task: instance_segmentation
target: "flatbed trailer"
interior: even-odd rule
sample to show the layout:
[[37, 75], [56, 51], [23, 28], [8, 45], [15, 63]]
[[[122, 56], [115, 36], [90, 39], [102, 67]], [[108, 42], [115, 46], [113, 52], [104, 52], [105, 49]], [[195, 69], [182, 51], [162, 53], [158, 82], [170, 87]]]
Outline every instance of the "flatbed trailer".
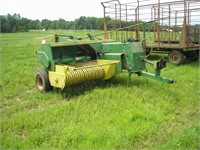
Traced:
[[184, 62], [186, 59], [193, 60], [198, 58], [199, 56], [199, 45], [195, 44], [196, 45], [188, 46], [184, 47], [174, 43], [175, 44], [167, 44], [167, 43], [159, 45], [156, 43], [152, 44], [146, 44], [146, 54], [149, 55], [151, 53], [163, 53], [168, 54], [168, 60], [173, 64], [178, 65], [184, 63]]
[[104, 10], [104, 39], [113, 39], [117, 41], [128, 41], [131, 39], [142, 42], [144, 49], [148, 55], [155, 53], [165, 53], [169, 54], [168, 58], [171, 63], [177, 65], [183, 64], [186, 59], [195, 59], [199, 57], [200, 41], [200, 0], [159, 0], [156, 2], [153, 0], [138, 0], [133, 2], [129, 1], [111, 0], [106, 2], [102, 2]]

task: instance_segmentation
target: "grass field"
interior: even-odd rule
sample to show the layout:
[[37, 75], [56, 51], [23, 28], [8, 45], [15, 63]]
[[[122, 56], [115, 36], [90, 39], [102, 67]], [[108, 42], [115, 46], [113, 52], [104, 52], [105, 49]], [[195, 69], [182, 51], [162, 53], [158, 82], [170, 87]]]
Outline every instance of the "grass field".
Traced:
[[[62, 91], [57, 89], [50, 93], [42, 94], [35, 90], [34, 79], [37, 68], [41, 67], [37, 62], [34, 53], [34, 38], [54, 34], [54, 31], [43, 32], [33, 31], [28, 33], [0, 34], [1, 78], [0, 84], [1, 86], [1, 149], [94, 149], [181, 149], [199, 149], [200, 122], [199, 113], [199, 98], [200, 93], [199, 62], [189, 62], [180, 66], [174, 66], [168, 63], [167, 68], [163, 69], [162, 75], [177, 80], [176, 84], [166, 84], [156, 81], [132, 75], [131, 85], [127, 87], [127, 74], [125, 73], [115, 77], [110, 82], [93, 86], [85, 86], [81, 89], [66, 89]], [[80, 36], [85, 36], [87, 31], [71, 32], [65, 32], [65, 34]], [[154, 60], [159, 56], [149, 58]], [[93, 31], [92, 34], [98, 33]]]

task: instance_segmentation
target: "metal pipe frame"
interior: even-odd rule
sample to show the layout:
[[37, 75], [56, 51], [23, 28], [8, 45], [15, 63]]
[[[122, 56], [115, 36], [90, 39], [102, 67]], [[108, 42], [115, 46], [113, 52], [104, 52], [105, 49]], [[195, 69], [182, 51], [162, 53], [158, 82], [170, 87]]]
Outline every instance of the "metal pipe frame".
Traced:
[[[153, 31], [153, 35], [154, 42], [158, 42], [158, 45], [165, 43], [171, 44], [176, 41], [179, 41], [182, 46], [185, 46], [189, 44], [189, 37], [188, 35], [190, 30], [190, 26], [196, 24], [200, 24], [200, 0], [172, 0], [168, 2], [162, 2], [162, 0], [157, 0], [156, 4], [154, 0], [140, 0], [121, 3], [124, 1], [116, 0], [109, 0], [111, 1], [102, 2], [104, 9], [104, 21], [105, 21], [104, 25], [107, 26], [106, 16], [108, 16], [115, 21], [115, 29], [111, 28], [112, 29], [107, 29], [107, 27], [104, 27], [104, 32], [106, 33], [109, 31], [115, 30], [116, 34], [115, 38], [117, 42], [118, 41], [122, 41], [131, 37], [135, 34], [135, 39], [139, 41], [143, 40], [140, 35], [143, 28], [140, 22], [154, 24], [153, 29], [148, 29], [148, 31]], [[123, 28], [130, 25], [129, 22], [133, 22], [134, 26], [135, 27], [131, 26], [131, 28]], [[180, 38], [180, 32], [183, 33]], [[175, 32], [171, 32], [172, 29]], [[121, 31], [121, 34], [117, 33]], [[194, 15], [196, 18], [194, 20]], [[197, 18], [199, 18], [199, 23], [198, 20]]]

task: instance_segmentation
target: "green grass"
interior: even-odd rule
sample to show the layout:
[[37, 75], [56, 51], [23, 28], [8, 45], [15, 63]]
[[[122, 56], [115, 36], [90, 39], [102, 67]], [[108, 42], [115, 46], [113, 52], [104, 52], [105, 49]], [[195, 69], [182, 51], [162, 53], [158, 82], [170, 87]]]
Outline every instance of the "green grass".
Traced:
[[[75, 89], [64, 89], [63, 91], [56, 89], [49, 93], [43, 94], [36, 91], [34, 83], [35, 70], [41, 66], [37, 62], [34, 53], [34, 38], [54, 34], [54, 31], [42, 32], [33, 31], [28, 33], [1, 34], [1, 53], [1, 102], [1, 149], [80, 149], [181, 149], [199, 149], [199, 143], [200, 127], [199, 122], [199, 90], [199, 62], [189, 62], [180, 66], [173, 66], [169, 62], [167, 68], [163, 69], [162, 75], [177, 80], [176, 84], [166, 84], [134, 75], [132, 74], [131, 85], [127, 87], [127, 72], [113, 78], [110, 82], [94, 86], [82, 85], [82, 88]], [[81, 31], [69, 33], [65, 31], [66, 34], [72, 34], [76, 36], [85, 36], [87, 32]], [[157, 55], [149, 59], [158, 59]], [[98, 33], [93, 30], [92, 34]]]

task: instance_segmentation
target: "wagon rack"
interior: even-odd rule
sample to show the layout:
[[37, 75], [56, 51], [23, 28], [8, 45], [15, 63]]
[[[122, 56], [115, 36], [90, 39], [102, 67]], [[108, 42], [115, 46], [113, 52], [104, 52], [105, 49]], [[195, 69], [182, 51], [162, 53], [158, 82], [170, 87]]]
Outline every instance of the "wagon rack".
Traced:
[[185, 60], [185, 58], [190, 59], [195, 59], [199, 56], [200, 36], [200, 0], [174, 0], [176, 1], [168, 0], [158, 0], [157, 3], [153, 3], [153, 0], [137, 0], [133, 1], [127, 0], [123, 0], [123, 4], [118, 0], [109, 0], [111, 1], [102, 2], [104, 13], [104, 39], [113, 39], [117, 41], [126, 41], [132, 39], [142, 42], [147, 54], [156, 53], [167, 53], [170, 62], [177, 65], [182, 64]]

